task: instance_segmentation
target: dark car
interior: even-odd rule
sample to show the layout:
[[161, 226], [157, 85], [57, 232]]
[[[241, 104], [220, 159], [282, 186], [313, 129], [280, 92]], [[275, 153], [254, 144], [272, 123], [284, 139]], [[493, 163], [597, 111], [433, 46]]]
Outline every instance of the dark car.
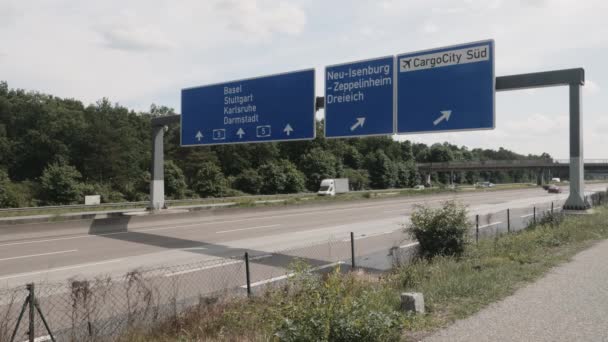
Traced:
[[562, 191], [563, 190], [559, 187], [555, 185], [552, 185], [547, 189], [548, 193], [561, 193]]

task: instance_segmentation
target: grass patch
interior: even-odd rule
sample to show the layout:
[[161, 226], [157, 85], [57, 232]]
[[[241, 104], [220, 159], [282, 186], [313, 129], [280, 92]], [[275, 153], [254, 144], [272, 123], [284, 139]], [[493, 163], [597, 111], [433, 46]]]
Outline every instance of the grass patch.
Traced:
[[[553, 220], [529, 228], [520, 232], [480, 241], [478, 245], [468, 243], [460, 257], [440, 256], [430, 259], [419, 259], [407, 265], [395, 267], [392, 272], [378, 276], [360, 272], [341, 274], [337, 269], [328, 275], [311, 274], [305, 265], [299, 264], [295, 266], [296, 275], [280, 288], [271, 289], [251, 299], [221, 299], [215, 303], [204, 302], [185, 313], [147, 332], [131, 331], [122, 341], [377, 341], [418, 340], [453, 321], [473, 314], [489, 304], [502, 299], [526, 284], [539, 278], [551, 268], [570, 259], [573, 255], [597, 241], [608, 238], [608, 205], [597, 209], [594, 215], [568, 217], [558, 223]], [[399, 292], [423, 292], [428, 313], [416, 316], [401, 312], [399, 308]]]
[[608, 238], [608, 208], [598, 208], [596, 214], [576, 217], [568, 217], [558, 224], [552, 220], [543, 225], [537, 224], [528, 229], [515, 234], [506, 235], [490, 240], [481, 240], [478, 246], [469, 245], [462, 257], [438, 257], [431, 260], [421, 260], [394, 270], [390, 277], [394, 287], [404, 291], [424, 292], [428, 314], [410, 323], [408, 335], [418, 337], [420, 333], [425, 333], [459, 319], [469, 316], [491, 303], [510, 295], [523, 285], [537, 279], [551, 268], [570, 259], [576, 253], [590, 246], [593, 242]]

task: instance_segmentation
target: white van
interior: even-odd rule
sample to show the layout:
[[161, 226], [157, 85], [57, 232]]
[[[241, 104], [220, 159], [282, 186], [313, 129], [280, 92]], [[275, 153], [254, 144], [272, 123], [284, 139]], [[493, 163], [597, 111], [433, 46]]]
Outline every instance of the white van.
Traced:
[[338, 179], [325, 179], [321, 182], [319, 190], [316, 194], [321, 195], [335, 196], [336, 194], [345, 193], [349, 192], [349, 187], [348, 178], [340, 178]]

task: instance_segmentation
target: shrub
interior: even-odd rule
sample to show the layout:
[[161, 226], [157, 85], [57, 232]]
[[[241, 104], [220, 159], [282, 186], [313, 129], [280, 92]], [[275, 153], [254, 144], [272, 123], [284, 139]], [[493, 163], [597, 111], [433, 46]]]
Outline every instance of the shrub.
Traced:
[[227, 180], [219, 167], [211, 162], [203, 162], [200, 166], [195, 178], [196, 178], [192, 187], [201, 197], [223, 197], [228, 189]]
[[292, 279], [292, 283], [297, 289], [294, 294], [283, 299], [283, 303], [277, 307], [273, 319], [275, 323], [275, 335], [282, 341], [398, 341], [400, 336], [400, 316], [395, 310], [395, 305], [390, 298], [397, 298], [392, 292], [364, 284], [359, 281], [352, 275], [341, 275], [337, 269], [324, 280], [308, 272], [299, 272], [297, 276]]
[[252, 194], [258, 194], [262, 187], [263, 182], [263, 178], [259, 175], [257, 171], [253, 169], [246, 169], [239, 174], [235, 179], [233, 183], [234, 188], [247, 193]]
[[185, 197], [187, 186], [184, 174], [177, 164], [170, 160], [166, 161], [164, 165], [165, 181], [165, 185], [166, 195], [171, 198], [176, 199], [180, 199]]
[[7, 173], [4, 170], [0, 169], [0, 208], [15, 207], [19, 207], [21, 203], [19, 199], [19, 192], [16, 191], [13, 184], [9, 178]]
[[469, 226], [466, 207], [459, 204], [454, 201], [447, 201], [439, 208], [435, 209], [424, 207], [419, 207], [411, 214], [411, 223], [405, 230], [417, 239], [420, 244], [420, 252], [423, 257], [430, 258], [439, 255], [454, 255], [458, 256], [463, 253], [466, 242], [466, 236]]
[[54, 163], [48, 165], [45, 169], [40, 179], [40, 185], [41, 197], [46, 204], [70, 204], [79, 202], [82, 198], [82, 193], [83, 185], [80, 181], [82, 177], [79, 171], [74, 167], [70, 165], [62, 163]]

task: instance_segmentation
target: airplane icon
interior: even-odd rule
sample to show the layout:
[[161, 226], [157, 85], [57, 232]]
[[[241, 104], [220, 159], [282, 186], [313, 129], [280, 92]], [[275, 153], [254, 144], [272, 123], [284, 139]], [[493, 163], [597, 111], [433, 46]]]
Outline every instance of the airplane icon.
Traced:
[[408, 60], [403, 59], [402, 61], [403, 63], [402, 67], [405, 68], [406, 68], [410, 69], [411, 67], [411, 59], [406, 59]]

